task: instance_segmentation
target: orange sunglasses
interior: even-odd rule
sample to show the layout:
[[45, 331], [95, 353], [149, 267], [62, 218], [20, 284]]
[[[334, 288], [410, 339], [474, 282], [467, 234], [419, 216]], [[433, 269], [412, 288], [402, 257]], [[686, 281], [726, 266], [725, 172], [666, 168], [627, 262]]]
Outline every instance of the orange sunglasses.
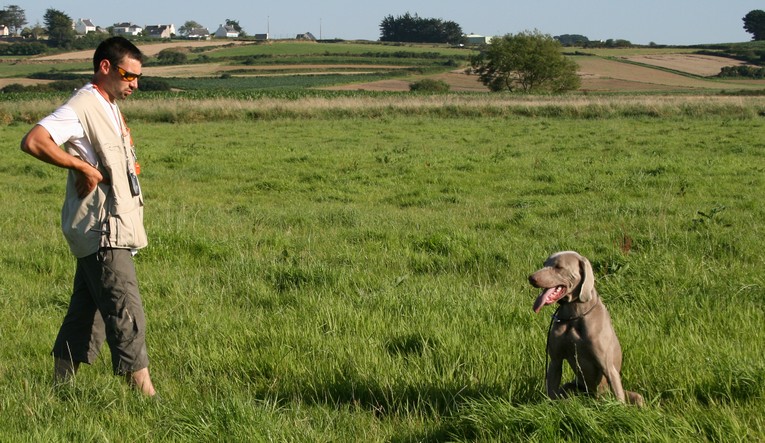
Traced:
[[142, 74], [138, 74], [127, 71], [121, 67], [117, 66], [117, 69], [122, 79], [127, 82], [131, 82], [142, 77]]

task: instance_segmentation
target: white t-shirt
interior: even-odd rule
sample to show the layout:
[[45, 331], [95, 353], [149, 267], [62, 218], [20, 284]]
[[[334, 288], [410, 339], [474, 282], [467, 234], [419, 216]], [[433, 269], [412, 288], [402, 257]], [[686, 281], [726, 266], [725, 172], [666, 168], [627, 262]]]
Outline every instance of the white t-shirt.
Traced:
[[[84, 160], [94, 166], [98, 167], [98, 157], [96, 151], [85, 136], [83, 128], [74, 110], [65, 103], [57, 109], [51, 114], [41, 120], [38, 124], [45, 128], [49, 133], [55, 143], [60, 146], [67, 142], [80, 156]], [[106, 100], [96, 89], [92, 83], [87, 83], [82, 89], [89, 91], [95, 95], [103, 106], [107, 113], [111, 118], [117, 133], [122, 133], [122, 128], [118, 106]]]

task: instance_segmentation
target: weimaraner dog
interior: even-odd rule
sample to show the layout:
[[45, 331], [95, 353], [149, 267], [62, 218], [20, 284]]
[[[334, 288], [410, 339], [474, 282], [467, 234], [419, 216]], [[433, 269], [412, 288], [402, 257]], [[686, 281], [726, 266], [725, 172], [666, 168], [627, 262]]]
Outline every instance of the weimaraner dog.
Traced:
[[[622, 352], [607, 309], [600, 299], [594, 285], [594, 276], [590, 262], [586, 258], [574, 251], [556, 252], [545, 260], [544, 266], [528, 278], [533, 287], [544, 289], [534, 303], [533, 310], [538, 313], [544, 306], [558, 302], [559, 306], [553, 317], [548, 334], [547, 349], [550, 361], [546, 374], [546, 389], [549, 397], [555, 399], [568, 396], [571, 392], [586, 392], [596, 397], [608, 390], [608, 386], [619, 401], [642, 405], [644, 400], [640, 394], [624, 390], [621, 381]], [[568, 362], [576, 376], [574, 380], [561, 387], [562, 367], [564, 358]]]

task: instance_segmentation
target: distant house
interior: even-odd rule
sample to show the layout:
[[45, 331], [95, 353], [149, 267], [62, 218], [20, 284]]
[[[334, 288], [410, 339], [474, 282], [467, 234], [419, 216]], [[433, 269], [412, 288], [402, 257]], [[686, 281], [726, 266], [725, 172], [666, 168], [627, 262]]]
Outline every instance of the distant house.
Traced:
[[10, 31], [8, 26], [4, 25], [0, 25], [0, 36], [8, 36], [10, 35]]
[[315, 36], [311, 33], [307, 32], [302, 34], [297, 34], [296, 38], [297, 40], [310, 41], [315, 41], [317, 40]]
[[148, 25], [144, 27], [144, 34], [149, 37], [152, 38], [168, 39], [173, 37], [176, 34], [174, 24], [168, 25]]
[[254, 35], [254, 39], [257, 41], [265, 41], [269, 40], [269, 34], [267, 33], [263, 33], [265, 34], [256, 34]]
[[233, 26], [227, 25], [219, 25], [219, 27], [214, 34], [216, 38], [235, 38], [239, 37], [239, 33]]
[[137, 36], [142, 34], [143, 28], [139, 26], [135, 25], [131, 23], [124, 22], [124, 23], [113, 24], [113, 32], [115, 35], [130, 36]]
[[91, 19], [86, 19], [80, 18], [74, 23], [74, 28], [77, 34], [81, 35], [85, 35], [90, 32], [97, 32], [97, 27], [92, 23]]
[[206, 28], [196, 28], [189, 30], [186, 34], [187, 39], [199, 40], [208, 40], [211, 36], [209, 30]]
[[492, 37], [488, 37], [475, 34], [469, 34], [465, 36], [465, 43], [469, 45], [481, 45], [488, 44], [492, 41]]

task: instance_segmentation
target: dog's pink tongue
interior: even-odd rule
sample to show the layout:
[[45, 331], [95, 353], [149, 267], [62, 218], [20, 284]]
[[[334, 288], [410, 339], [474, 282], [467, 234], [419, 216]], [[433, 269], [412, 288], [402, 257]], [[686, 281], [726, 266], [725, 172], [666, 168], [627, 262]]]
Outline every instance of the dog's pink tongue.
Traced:
[[565, 293], [565, 286], [558, 286], [556, 287], [547, 289], [542, 292], [535, 301], [533, 307], [534, 312], [537, 313], [540, 311], [543, 306], [551, 304], [557, 302]]

